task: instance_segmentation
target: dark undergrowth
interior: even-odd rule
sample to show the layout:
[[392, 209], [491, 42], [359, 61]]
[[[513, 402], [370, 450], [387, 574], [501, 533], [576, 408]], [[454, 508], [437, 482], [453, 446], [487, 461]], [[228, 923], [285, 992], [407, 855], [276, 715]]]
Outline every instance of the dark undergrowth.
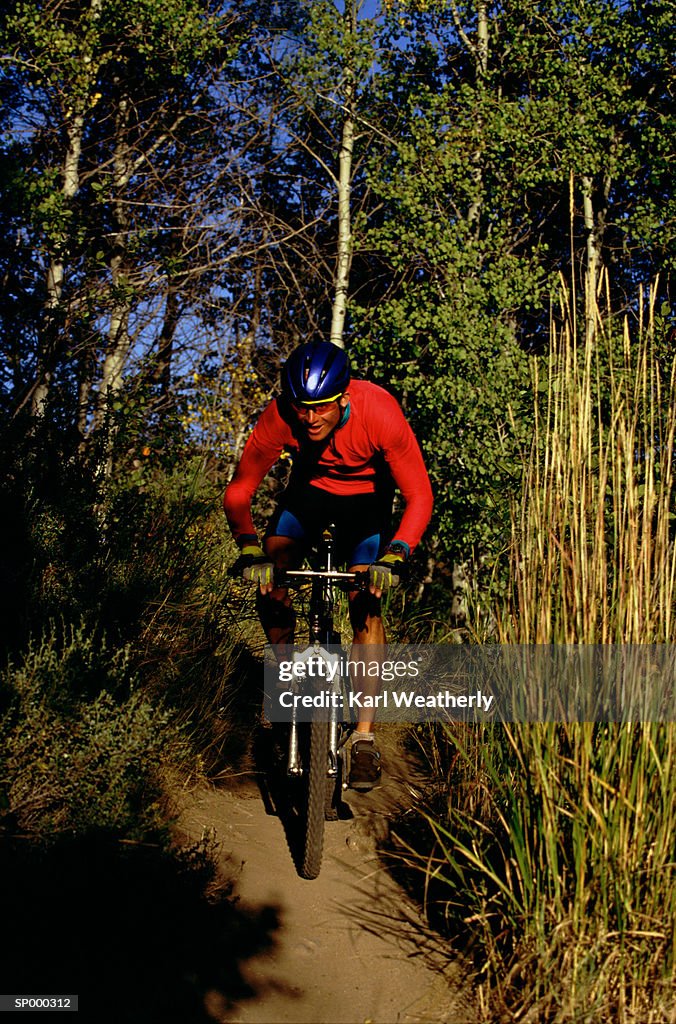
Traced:
[[0, 914], [8, 940], [0, 969], [1, 992], [67, 992], [80, 995], [79, 1020], [124, 1024], [174, 1021], [189, 1024], [211, 1020], [234, 1002], [256, 995], [242, 977], [242, 964], [273, 944], [278, 921], [273, 906], [250, 914], [236, 905], [227, 881], [215, 877], [216, 849], [205, 845], [186, 848], [177, 821], [177, 794], [212, 777], [226, 775], [246, 757], [257, 710], [256, 659], [246, 641], [246, 614], [233, 618], [227, 567], [234, 558], [220, 507], [221, 484], [201, 459], [185, 457], [167, 466], [151, 456], [122, 458], [115, 474], [103, 480], [92, 465], [72, 454], [59, 458], [53, 443], [31, 446], [30, 438], [1, 457], [0, 499], [8, 517], [0, 542], [2, 667], [0, 681]]

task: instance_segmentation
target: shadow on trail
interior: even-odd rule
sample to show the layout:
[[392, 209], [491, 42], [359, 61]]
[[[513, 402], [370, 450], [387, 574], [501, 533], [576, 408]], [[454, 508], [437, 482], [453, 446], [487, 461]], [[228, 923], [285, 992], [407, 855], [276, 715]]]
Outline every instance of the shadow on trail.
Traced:
[[98, 834], [60, 841], [40, 850], [21, 838], [0, 843], [0, 915], [6, 940], [0, 971], [0, 991], [8, 993], [80, 995], [78, 1021], [102, 1024], [202, 1024], [219, 1020], [233, 1003], [255, 998], [257, 994], [243, 978], [241, 967], [251, 958], [272, 947], [278, 924], [277, 908], [268, 905], [254, 911], [242, 909], [222, 891], [207, 895], [213, 872], [207, 856], [195, 849], [174, 854], [151, 846], [122, 845], [107, 835]]
[[[297, 872], [302, 861], [305, 835], [306, 783], [305, 778], [295, 778], [287, 776], [288, 744], [288, 724], [275, 724], [270, 728], [260, 728], [255, 735], [253, 745], [253, 755], [257, 781], [267, 814], [277, 816], [282, 824], [291, 856]], [[353, 816], [349, 805], [342, 800], [341, 792], [336, 792], [331, 820], [348, 820]], [[308, 734], [306, 730], [301, 730], [299, 741], [307, 740]]]

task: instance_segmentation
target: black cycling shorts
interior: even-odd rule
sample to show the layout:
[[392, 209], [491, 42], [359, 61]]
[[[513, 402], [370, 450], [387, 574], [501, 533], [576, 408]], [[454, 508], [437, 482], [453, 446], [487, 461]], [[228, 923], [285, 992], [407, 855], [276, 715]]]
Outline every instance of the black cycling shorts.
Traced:
[[336, 562], [349, 566], [370, 564], [377, 560], [391, 538], [391, 503], [384, 502], [382, 497], [374, 493], [351, 495], [336, 495], [310, 485], [289, 488], [283, 495], [267, 527], [266, 537], [277, 536], [289, 537], [302, 543], [303, 547], [310, 548], [320, 541], [323, 529], [330, 524], [335, 525]]

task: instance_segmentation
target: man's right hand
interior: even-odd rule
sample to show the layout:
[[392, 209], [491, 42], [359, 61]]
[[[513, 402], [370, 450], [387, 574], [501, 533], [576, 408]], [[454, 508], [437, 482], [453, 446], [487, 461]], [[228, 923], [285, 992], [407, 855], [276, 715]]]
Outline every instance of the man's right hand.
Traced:
[[240, 557], [235, 564], [244, 580], [257, 583], [265, 592], [272, 588], [274, 580], [274, 564], [258, 544], [249, 544], [242, 548]]

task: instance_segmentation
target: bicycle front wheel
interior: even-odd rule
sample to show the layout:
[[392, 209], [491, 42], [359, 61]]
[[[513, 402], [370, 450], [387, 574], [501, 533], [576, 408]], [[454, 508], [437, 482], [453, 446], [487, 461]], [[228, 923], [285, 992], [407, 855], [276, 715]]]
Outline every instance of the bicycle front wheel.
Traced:
[[305, 776], [305, 823], [303, 848], [299, 874], [306, 879], [314, 879], [319, 875], [323, 853], [328, 761], [329, 751], [329, 727], [327, 722], [314, 721], [309, 726], [310, 733], [309, 754]]

